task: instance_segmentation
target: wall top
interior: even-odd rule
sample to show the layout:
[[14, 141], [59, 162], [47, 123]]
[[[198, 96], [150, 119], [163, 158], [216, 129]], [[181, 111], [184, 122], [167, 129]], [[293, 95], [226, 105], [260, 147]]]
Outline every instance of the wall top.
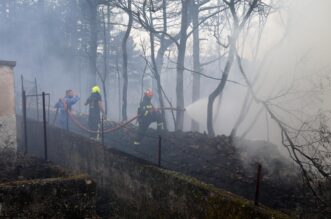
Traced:
[[11, 67], [15, 67], [16, 65], [16, 61], [10, 61], [4, 60], [0, 60], [0, 65], [3, 65]]

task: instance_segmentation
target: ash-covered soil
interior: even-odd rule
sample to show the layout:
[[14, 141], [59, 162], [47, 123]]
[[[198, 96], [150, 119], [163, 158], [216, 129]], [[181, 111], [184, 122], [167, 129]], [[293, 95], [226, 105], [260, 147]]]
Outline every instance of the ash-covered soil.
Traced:
[[[235, 140], [231, 142], [228, 136], [221, 136], [211, 137], [205, 134], [194, 132], [178, 132], [163, 132], [161, 144], [161, 166], [168, 169], [178, 171], [219, 187], [254, 201], [256, 181], [257, 163], [262, 163], [262, 180], [260, 190], [260, 202], [271, 207], [281, 209], [294, 209], [304, 201], [300, 174], [292, 162], [281, 155], [277, 150], [277, 146], [270, 143], [261, 141]], [[129, 154], [156, 164], [158, 160], [158, 148], [159, 140], [158, 133], [153, 129], [149, 129], [140, 145], [134, 145], [133, 142], [137, 132], [137, 127], [131, 124], [126, 127], [110, 133], [105, 133], [105, 139], [104, 140], [106, 148], [115, 148]], [[90, 136], [87, 132], [80, 129], [74, 123], [70, 122], [69, 126], [69, 130], [90, 138]], [[117, 123], [106, 121], [104, 127], [105, 130], [119, 125]], [[87, 127], [87, 118], [81, 115], [80, 122]]]
[[[162, 167], [174, 170], [193, 176], [205, 182], [210, 183], [244, 197], [253, 200], [255, 195], [257, 166], [257, 162], [262, 164], [262, 180], [260, 190], [260, 196], [259, 200], [264, 204], [275, 208], [286, 209], [296, 208], [298, 202], [302, 201], [301, 183], [299, 173], [293, 164], [278, 152], [276, 145], [261, 141], [249, 141], [243, 140], [234, 142], [239, 146], [234, 146], [228, 137], [223, 135], [214, 137], [195, 132], [180, 132], [166, 132], [162, 133], [161, 165]], [[154, 130], [150, 129], [140, 145], [133, 145], [136, 129], [135, 127], [131, 126], [120, 131], [105, 135], [105, 141], [107, 146], [119, 149], [157, 164], [158, 146], [158, 133]]]
[[43, 179], [55, 177], [65, 177], [69, 174], [59, 167], [51, 163], [45, 161], [38, 158], [28, 157], [16, 153], [15, 149], [8, 147], [0, 149], [0, 183], [6, 183], [4, 182], [14, 181], [34, 179]]

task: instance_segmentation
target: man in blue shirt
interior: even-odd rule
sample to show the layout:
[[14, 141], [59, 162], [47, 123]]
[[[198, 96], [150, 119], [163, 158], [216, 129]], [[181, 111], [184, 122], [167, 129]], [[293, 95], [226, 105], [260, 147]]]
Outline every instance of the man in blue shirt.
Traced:
[[79, 102], [80, 98], [77, 94], [76, 96], [72, 90], [68, 90], [66, 91], [66, 95], [64, 98], [60, 98], [58, 102], [56, 103], [55, 108], [58, 108], [59, 112], [59, 123], [61, 128], [67, 128], [68, 124], [67, 110], [69, 113], [72, 109], [72, 107], [78, 100]]

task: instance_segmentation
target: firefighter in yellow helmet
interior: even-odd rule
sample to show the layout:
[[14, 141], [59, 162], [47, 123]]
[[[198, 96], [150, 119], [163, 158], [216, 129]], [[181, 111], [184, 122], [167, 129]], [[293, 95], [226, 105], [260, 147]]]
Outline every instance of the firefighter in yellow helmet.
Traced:
[[100, 89], [99, 86], [93, 86], [91, 90], [91, 94], [88, 98], [85, 103], [85, 105], [89, 105], [89, 109], [88, 124], [89, 129], [96, 131], [98, 130], [98, 126], [100, 122], [100, 113], [101, 111], [104, 115], [104, 110], [102, 100], [100, 93]]
[[144, 94], [143, 100], [142, 101], [138, 109], [138, 121], [139, 125], [138, 134], [134, 142], [135, 145], [139, 145], [141, 140], [149, 126], [152, 122], [157, 122], [157, 130], [160, 132], [163, 126], [161, 113], [160, 113], [158, 109], [155, 109], [151, 102], [152, 96], [153, 98], [153, 93], [151, 89], [147, 89]]

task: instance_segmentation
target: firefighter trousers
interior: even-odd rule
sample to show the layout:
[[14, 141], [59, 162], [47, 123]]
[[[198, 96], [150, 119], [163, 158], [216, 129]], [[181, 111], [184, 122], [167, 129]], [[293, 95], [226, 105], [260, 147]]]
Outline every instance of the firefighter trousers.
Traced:
[[138, 121], [139, 122], [139, 126], [138, 133], [136, 140], [137, 141], [139, 142], [144, 136], [149, 126], [152, 122], [157, 122], [157, 129], [159, 133], [160, 134], [161, 134], [162, 126], [163, 126], [161, 113], [157, 111], [151, 111], [153, 112], [149, 112], [146, 116], [144, 115], [141, 116]]

